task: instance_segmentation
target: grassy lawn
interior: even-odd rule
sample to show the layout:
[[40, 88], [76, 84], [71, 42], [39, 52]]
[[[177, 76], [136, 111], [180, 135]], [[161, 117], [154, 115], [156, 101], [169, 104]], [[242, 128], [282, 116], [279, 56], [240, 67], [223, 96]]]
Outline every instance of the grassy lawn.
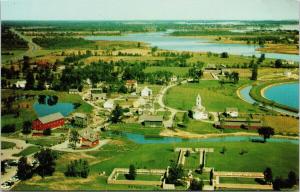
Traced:
[[152, 136], [159, 135], [159, 134], [162, 129], [163, 128], [155, 127], [156, 128], [150, 127], [145, 127], [138, 123], [120, 123], [116, 124], [111, 124], [109, 127], [111, 131], [130, 132], [128, 133], [144, 134], [145, 136], [150, 135], [148, 136], [154, 135]]
[[12, 142], [1, 141], [1, 149], [7, 149], [12, 148], [16, 146], [16, 144]]
[[[40, 190], [50, 189], [63, 190], [109, 190], [126, 190], [143, 189], [154, 190], [158, 189], [157, 187], [145, 186], [111, 185], [107, 185], [106, 181], [107, 177], [115, 167], [119, 167], [128, 168], [130, 164], [134, 164], [136, 168], [165, 168], [178, 158], [178, 153], [173, 152], [175, 147], [213, 147], [215, 152], [207, 154], [207, 167], [214, 167], [218, 171], [255, 171], [262, 172], [267, 167], [271, 167], [274, 177], [278, 176], [287, 177], [287, 173], [291, 170], [297, 172], [299, 167], [298, 163], [299, 159], [298, 154], [298, 145], [287, 143], [267, 143], [263, 144], [259, 143], [244, 142], [208, 143], [203, 142], [199, 143], [189, 143], [185, 142], [181, 143], [163, 144], [150, 144], [138, 145], [130, 142], [118, 140], [114, 140], [113, 142], [96, 151], [76, 154], [68, 153], [61, 155], [56, 164], [56, 171], [52, 177], [47, 177], [43, 179], [38, 176], [26, 181], [22, 182], [15, 187], [14, 190], [23, 190], [32, 188]], [[90, 165], [90, 174], [87, 179], [79, 178], [66, 178], [63, 173], [66, 170], [66, 166], [70, 160], [78, 159], [81, 158], [88, 160]], [[248, 153], [243, 155], [238, 154], [242, 148], [247, 148]], [[219, 152], [224, 145], [228, 149], [224, 155]], [[106, 171], [106, 176], [98, 176], [101, 171]]]
[[52, 137], [42, 136], [40, 137], [27, 139], [28, 142], [35, 145], [46, 146], [48, 147], [51, 146], [55, 145], [61, 142], [61, 141], [65, 141], [62, 138], [58, 137]]
[[187, 75], [190, 68], [191, 67], [164, 67], [150, 66], [152, 67], [147, 67], [144, 71], [145, 73], [149, 73], [159, 71], [168, 71], [173, 73], [174, 75], [183, 77]]
[[35, 153], [39, 151], [40, 151], [40, 147], [36, 146], [30, 146], [28, 147], [19, 153], [18, 154], [14, 154], [14, 156], [20, 157], [23, 156], [27, 156], [33, 153]]
[[199, 168], [200, 164], [199, 153], [191, 153], [190, 156], [185, 158], [185, 161], [184, 168], [194, 170], [198, 168]]
[[221, 133], [221, 131], [220, 130], [213, 127], [213, 124], [199, 121], [191, 120], [190, 119], [189, 123], [188, 123], [186, 128], [182, 128], [182, 130], [184, 130], [190, 132], [201, 134], [217, 133]]
[[248, 82], [249, 81], [241, 81], [237, 84], [226, 84], [222, 87], [218, 81], [209, 81], [201, 80], [200, 83], [194, 83], [184, 84], [179, 86], [173, 87], [168, 91], [164, 98], [164, 101], [166, 105], [182, 110], [190, 110], [194, 105], [195, 107], [196, 99], [197, 95], [200, 94], [202, 101], [202, 105], [209, 111], [220, 111], [218, 112], [224, 111], [226, 107], [238, 107], [239, 111], [246, 112], [253, 112], [259, 110], [251, 105], [243, 101], [237, 96], [236, 91], [239, 87]]
[[220, 181], [221, 185], [223, 183], [227, 183], [242, 184], [260, 184], [255, 181], [255, 178], [245, 178], [231, 177], [233, 178], [229, 177], [220, 177]]
[[[136, 180], [151, 181], [160, 181], [161, 176], [159, 175], [153, 175], [141, 174], [137, 174], [136, 178], [134, 179]], [[127, 180], [125, 175], [123, 174], [119, 174], [117, 179], [120, 180]]]

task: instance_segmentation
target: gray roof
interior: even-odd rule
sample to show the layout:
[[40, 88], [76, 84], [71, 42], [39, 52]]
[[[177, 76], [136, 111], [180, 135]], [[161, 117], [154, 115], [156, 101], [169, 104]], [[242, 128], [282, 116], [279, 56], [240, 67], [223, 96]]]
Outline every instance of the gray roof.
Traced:
[[37, 118], [44, 124], [55, 121], [61, 119], [65, 118], [64, 117], [60, 112], [56, 113], [55, 113], [41, 117]]
[[163, 121], [163, 116], [159, 116], [149, 115], [142, 115], [141, 117], [140, 115], [139, 121], [143, 122], [146, 121], [153, 121], [151, 122]]
[[86, 114], [82, 113], [74, 113], [74, 116], [77, 117], [82, 118], [86, 118], [88, 116]]
[[94, 129], [90, 128], [85, 128], [87, 129], [82, 130], [80, 134], [82, 138], [83, 136], [83, 138], [88, 140], [92, 142], [93, 142], [99, 139], [98, 134]]

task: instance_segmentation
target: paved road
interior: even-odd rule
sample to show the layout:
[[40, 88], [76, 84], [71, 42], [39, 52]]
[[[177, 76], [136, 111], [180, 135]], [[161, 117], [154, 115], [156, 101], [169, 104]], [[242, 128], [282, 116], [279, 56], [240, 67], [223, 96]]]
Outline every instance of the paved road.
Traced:
[[[171, 127], [172, 127], [174, 118], [177, 112], [185, 112], [187, 111], [180, 110], [166, 106], [163, 101], [163, 98], [165, 94], [168, 90], [169, 89], [173, 87], [178, 85], [179, 83], [175, 83], [177, 84], [172, 84], [167, 86], [162, 89], [161, 90], [157, 97], [157, 101], [158, 103], [161, 107], [162, 108], [169, 110], [171, 112], [171, 116], [170, 114], [169, 120], [165, 121], [164, 120], [164, 125], [166, 128]], [[187, 83], [187, 80], [185, 80], [181, 82], [181, 84]]]
[[14, 148], [6, 149], [1, 149], [1, 160], [6, 159], [19, 159], [19, 157], [11, 156], [14, 154], [16, 154], [20, 152], [26, 148], [30, 146], [34, 146], [31, 144], [27, 143], [23, 140], [19, 139], [14, 139], [1, 136], [1, 141], [5, 141], [9, 142], [16, 143], [16, 146]]

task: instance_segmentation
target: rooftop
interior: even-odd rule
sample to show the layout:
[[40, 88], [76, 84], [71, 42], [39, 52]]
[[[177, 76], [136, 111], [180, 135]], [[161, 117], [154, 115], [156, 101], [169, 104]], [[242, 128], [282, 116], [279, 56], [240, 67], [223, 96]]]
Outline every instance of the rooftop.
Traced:
[[88, 116], [86, 114], [82, 113], [74, 113], [73, 115], [76, 117], [82, 118], [86, 118]]
[[146, 121], [154, 121], [155, 122], [159, 121], [163, 121], [163, 116], [159, 116], [149, 115], [142, 115], [141, 117], [140, 115], [139, 121], [143, 122]]
[[44, 124], [55, 121], [61, 119], [65, 118], [64, 117], [60, 112], [56, 113], [55, 113], [41, 117], [37, 118]]

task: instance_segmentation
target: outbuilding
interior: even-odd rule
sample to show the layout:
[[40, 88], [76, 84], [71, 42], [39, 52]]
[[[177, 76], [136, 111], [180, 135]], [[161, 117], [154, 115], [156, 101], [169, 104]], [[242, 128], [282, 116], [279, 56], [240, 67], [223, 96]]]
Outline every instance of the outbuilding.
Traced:
[[152, 90], [147, 87], [143, 87], [145, 88], [141, 91], [141, 96], [144, 97], [148, 97], [152, 95]]
[[148, 127], [162, 127], [163, 123], [163, 116], [147, 115], [142, 115], [141, 117], [140, 115], [139, 122], [143, 123], [141, 124]]
[[239, 113], [238, 114], [238, 109], [236, 108], [226, 108], [225, 113], [231, 117], [238, 117]]

